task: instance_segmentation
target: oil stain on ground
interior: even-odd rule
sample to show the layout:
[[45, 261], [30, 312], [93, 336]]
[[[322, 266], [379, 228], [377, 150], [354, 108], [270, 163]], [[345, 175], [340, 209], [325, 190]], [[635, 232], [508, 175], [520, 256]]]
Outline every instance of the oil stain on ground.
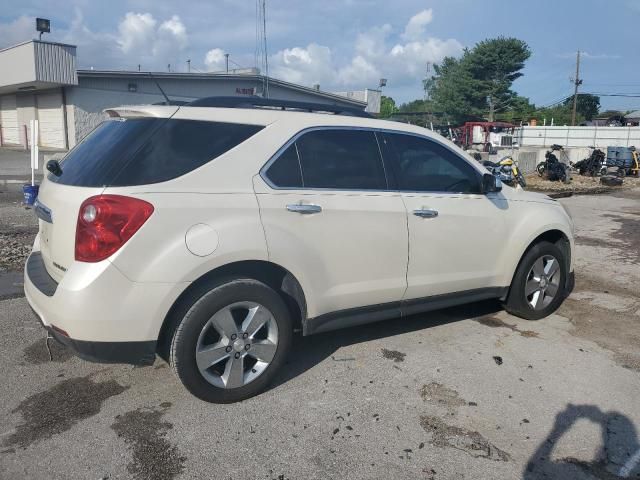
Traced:
[[[49, 349], [48, 351], [45, 338], [37, 341], [24, 349], [23, 354], [28, 363], [33, 364], [43, 364], [52, 361], [58, 363], [63, 363], [73, 357], [73, 353], [63, 345], [56, 341], [51, 339], [49, 341]], [[51, 352], [51, 356], [49, 356], [49, 352]]]
[[[619, 225], [619, 228], [612, 233], [612, 237], [627, 245], [626, 248], [621, 248], [619, 249], [627, 263], [639, 263], [640, 251], [640, 221], [636, 218], [625, 217], [625, 216], [609, 214], [603, 216], [611, 219]], [[637, 213], [632, 213], [632, 215], [637, 215]]]
[[[628, 216], [610, 214], [606, 214], [602, 217], [608, 218], [620, 226], [609, 234], [609, 238], [605, 239], [595, 238], [588, 235], [577, 235], [576, 240], [577, 244], [601, 248], [615, 249], [618, 258], [628, 264], [638, 264], [640, 256], [640, 221], [636, 218], [631, 218], [630, 215], [638, 216], [637, 212], [621, 212]], [[617, 241], [611, 241], [613, 239]]]
[[45, 440], [70, 429], [77, 423], [85, 419], [98, 414], [104, 401], [113, 396], [123, 393], [128, 387], [123, 386], [112, 380], [101, 382], [94, 382], [88, 377], [80, 377], [66, 380], [59, 383], [48, 390], [33, 395], [22, 401], [12, 413], [20, 413], [23, 417], [24, 423], [17, 426], [14, 433], [5, 441], [4, 445], [25, 448], [38, 441]]
[[503, 321], [496, 317], [490, 316], [484, 316], [473, 319], [477, 322], [485, 326], [496, 328], [504, 327], [509, 329], [520, 334], [521, 336], [529, 338], [536, 338], [540, 335], [538, 333], [530, 330], [521, 330], [515, 325], [509, 324]]
[[422, 416], [420, 419], [420, 424], [431, 436], [430, 444], [441, 448], [448, 447], [457, 449], [477, 458], [484, 458], [495, 461], [510, 461], [510, 455], [506, 452], [500, 449], [491, 443], [477, 431], [472, 431], [446, 424], [442, 419], [434, 416]]
[[393, 350], [389, 350], [384, 348], [382, 350], [381, 348], [382, 356], [386, 359], [392, 360], [397, 363], [399, 362], [403, 362], [406, 356], [406, 354], [398, 351]]
[[127, 468], [136, 480], [170, 480], [183, 472], [186, 457], [182, 456], [176, 446], [171, 444], [166, 438], [167, 433], [173, 426], [170, 422], [162, 421], [162, 417], [171, 405], [168, 401], [155, 408], [140, 408], [117, 416], [112, 428], [120, 438], [121, 436], [132, 451], [133, 458]]
[[431, 383], [423, 386], [420, 391], [420, 395], [425, 402], [448, 407], [450, 408], [455, 407], [463, 406], [467, 405], [467, 402], [459, 396], [458, 392], [443, 385], [436, 382]]

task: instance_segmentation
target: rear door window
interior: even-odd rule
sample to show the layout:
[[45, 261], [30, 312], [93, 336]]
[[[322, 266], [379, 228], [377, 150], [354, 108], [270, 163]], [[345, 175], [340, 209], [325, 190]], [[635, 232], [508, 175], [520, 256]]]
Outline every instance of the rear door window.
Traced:
[[387, 190], [385, 171], [375, 135], [373, 131], [345, 129], [325, 129], [308, 132], [302, 135], [296, 142], [302, 173], [302, 177], [305, 188], [319, 188], [355, 190]]
[[248, 139], [264, 127], [259, 126], [205, 121], [146, 118], [109, 120], [100, 125], [68, 154], [61, 163], [62, 174], [58, 177], [50, 174], [48, 179], [62, 184], [87, 187], [143, 185], [166, 181], [183, 175], [211, 161]]
[[272, 185], [278, 188], [302, 188], [303, 184], [298, 155], [295, 143], [281, 153], [273, 163], [269, 167], [266, 172], [266, 176]]

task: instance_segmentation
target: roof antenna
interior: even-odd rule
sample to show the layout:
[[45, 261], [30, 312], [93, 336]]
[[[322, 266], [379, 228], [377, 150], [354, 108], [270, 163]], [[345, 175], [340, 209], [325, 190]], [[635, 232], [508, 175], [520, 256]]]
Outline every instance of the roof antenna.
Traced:
[[171, 101], [159, 84], [156, 79], [152, 74], [151, 72], [147, 72], [156, 85], [157, 87], [164, 97], [166, 101], [166, 105], [172, 105], [172, 103]]

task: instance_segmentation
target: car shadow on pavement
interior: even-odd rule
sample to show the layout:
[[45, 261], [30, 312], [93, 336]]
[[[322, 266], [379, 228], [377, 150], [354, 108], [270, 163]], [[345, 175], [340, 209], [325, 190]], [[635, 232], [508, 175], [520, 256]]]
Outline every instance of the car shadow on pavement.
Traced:
[[430, 312], [343, 329], [304, 337], [300, 334], [294, 336], [292, 348], [287, 362], [284, 369], [275, 379], [269, 389], [274, 388], [302, 374], [332, 355], [341, 347], [398, 335], [455, 322], [490, 315], [502, 310], [500, 302], [496, 300], [487, 300]]
[[[640, 446], [636, 429], [630, 419], [620, 412], [614, 411], [605, 412], [595, 405], [578, 405], [568, 404], [566, 408], [557, 414], [554, 425], [548, 436], [539, 446], [529, 460], [523, 473], [523, 480], [554, 479], [587, 479], [596, 478], [604, 480], [626, 478], [640, 478]], [[600, 427], [601, 437], [601, 444], [595, 459], [587, 461], [570, 457], [560, 458], [552, 458], [553, 451], [559, 440], [579, 421], [584, 419], [590, 421]]]

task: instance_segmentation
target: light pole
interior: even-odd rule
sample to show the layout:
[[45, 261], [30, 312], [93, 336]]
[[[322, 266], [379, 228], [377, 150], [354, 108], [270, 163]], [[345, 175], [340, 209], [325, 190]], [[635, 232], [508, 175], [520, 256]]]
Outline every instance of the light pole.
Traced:
[[43, 32], [44, 33], [50, 33], [50, 20], [48, 19], [40, 18], [36, 18], [36, 30], [41, 33], [39, 33], [39, 40], [41, 40]]

